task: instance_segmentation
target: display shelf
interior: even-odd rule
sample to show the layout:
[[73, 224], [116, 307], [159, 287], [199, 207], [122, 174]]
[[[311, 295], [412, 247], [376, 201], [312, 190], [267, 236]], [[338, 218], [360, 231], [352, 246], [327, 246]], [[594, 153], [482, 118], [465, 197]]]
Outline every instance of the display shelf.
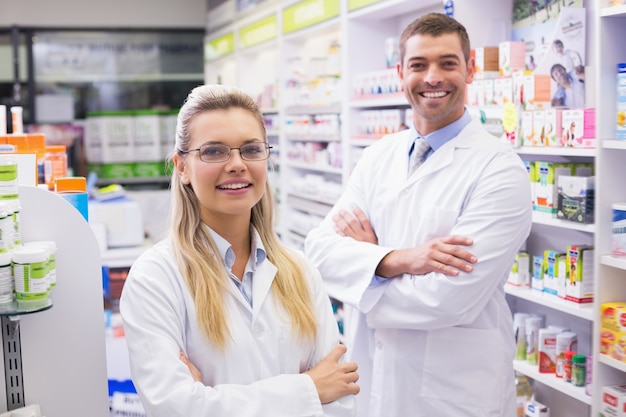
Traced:
[[288, 203], [295, 209], [309, 213], [318, 215], [323, 217], [331, 210], [332, 206], [328, 204], [311, 200], [294, 195], [288, 195], [287, 198]]
[[620, 257], [612, 255], [602, 255], [601, 258], [601, 264], [615, 268], [623, 270], [626, 270], [626, 257]]
[[338, 104], [329, 104], [327, 105], [320, 105], [318, 106], [312, 105], [292, 106], [285, 108], [285, 114], [290, 115], [311, 115], [334, 114], [341, 114], [341, 106]]
[[53, 302], [51, 298], [50, 298], [40, 303], [30, 306], [18, 306], [17, 301], [13, 301], [10, 303], [0, 304], [0, 316], [7, 317], [14, 317], [28, 314], [32, 314], [47, 310], [53, 307]]
[[579, 304], [565, 300], [554, 295], [548, 294], [528, 288], [522, 288], [507, 284], [504, 288], [506, 293], [513, 296], [533, 302], [533, 303], [542, 305], [558, 311], [564, 312], [573, 316], [579, 317], [593, 322], [595, 312], [592, 303], [584, 304]]
[[342, 173], [342, 169], [340, 168], [329, 166], [317, 165], [302, 163], [290, 162], [285, 165], [287, 166], [298, 169], [313, 171], [324, 173], [336, 174], [340, 175]]
[[622, 17], [626, 17], [626, 5], [619, 5], [615, 6], [605, 7], [600, 10], [600, 16], [603, 17], [616, 17], [620, 18]]
[[626, 364], [625, 362], [621, 362], [615, 359], [603, 354], [599, 354], [601, 355], [598, 355], [598, 361], [602, 363], [618, 370], [626, 373]]
[[553, 147], [530, 147], [521, 147], [515, 149], [518, 154], [523, 155], [529, 155], [564, 156], [573, 156], [593, 158], [595, 156], [596, 150], [595, 148], [575, 148]]
[[626, 150], [626, 140], [603, 140], [602, 143], [602, 147], [606, 149], [615, 149]]
[[540, 224], [550, 226], [557, 228], [576, 230], [588, 233], [595, 233], [597, 227], [593, 224], [584, 224], [560, 219], [544, 214], [533, 212], [533, 224]]
[[360, 97], [354, 97], [350, 100], [349, 105], [352, 108], [369, 108], [392, 107], [409, 107], [409, 105], [404, 94], [385, 94]]
[[514, 369], [540, 383], [546, 385], [567, 395], [570, 397], [588, 405], [592, 405], [592, 397], [587, 395], [584, 387], [577, 387], [565, 381], [561, 378], [557, 378], [554, 373], [539, 373], [537, 365], [532, 365], [524, 361], [515, 360], [514, 363]]

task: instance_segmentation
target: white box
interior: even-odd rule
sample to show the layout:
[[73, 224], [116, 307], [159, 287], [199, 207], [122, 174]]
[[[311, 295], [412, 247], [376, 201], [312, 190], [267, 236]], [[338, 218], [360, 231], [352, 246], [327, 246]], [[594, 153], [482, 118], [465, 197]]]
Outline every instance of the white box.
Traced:
[[602, 395], [599, 415], [607, 417], [626, 417], [626, 385], [614, 385], [612, 386], [602, 386]]
[[548, 407], [534, 400], [530, 400], [525, 404], [524, 411], [526, 417], [549, 417], [550, 413]]
[[159, 112], [152, 110], [142, 110], [135, 113], [133, 125], [133, 143], [136, 162], [150, 162], [161, 161], [161, 126]]

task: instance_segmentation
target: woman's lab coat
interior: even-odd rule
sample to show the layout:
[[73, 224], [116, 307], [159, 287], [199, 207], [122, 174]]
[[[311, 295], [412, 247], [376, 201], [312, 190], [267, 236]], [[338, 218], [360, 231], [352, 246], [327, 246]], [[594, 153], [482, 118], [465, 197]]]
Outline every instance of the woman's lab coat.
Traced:
[[[225, 299], [228, 327], [233, 340], [223, 352], [214, 348], [198, 327], [194, 302], [180, 274], [168, 242], [163, 240], [142, 255], [134, 264], [125, 283], [120, 305], [129, 352], [132, 378], [149, 417], [266, 417], [353, 416], [355, 412], [355, 401], [352, 395], [322, 406], [315, 386], [310, 376], [300, 373], [317, 364], [339, 341], [338, 326], [318, 272], [306, 263], [306, 278], [310, 283], [319, 330], [316, 343], [299, 341], [285, 312], [279, 308], [270, 288], [277, 269], [267, 260], [258, 266], [253, 279], [253, 308], [230, 280]], [[191, 361], [201, 372], [204, 383], [194, 382], [188, 369], [179, 358], [179, 349], [184, 350]]]
[[[357, 399], [357, 415], [373, 417], [425, 416], [507, 417], [516, 415], [513, 366], [514, 338], [511, 313], [506, 301], [503, 287], [517, 252], [529, 233], [532, 220], [529, 176], [520, 158], [511, 148], [486, 132], [474, 119], [453, 139], [434, 152], [412, 176], [408, 179], [408, 150], [413, 139], [409, 130], [385, 137], [368, 148], [355, 168], [343, 195], [322, 224], [307, 236], [305, 252], [321, 272], [329, 294], [346, 303], [346, 335], [350, 359], [359, 362], [361, 392]], [[372, 279], [377, 265], [391, 249], [413, 247], [434, 238], [450, 235], [468, 236], [475, 241], [468, 249], [479, 259], [472, 272], [453, 277], [435, 273], [418, 276], [406, 274], [380, 283]], [[339, 208], [351, 210], [356, 205], [365, 211], [378, 237], [378, 246], [339, 236], [334, 232], [332, 217]]]

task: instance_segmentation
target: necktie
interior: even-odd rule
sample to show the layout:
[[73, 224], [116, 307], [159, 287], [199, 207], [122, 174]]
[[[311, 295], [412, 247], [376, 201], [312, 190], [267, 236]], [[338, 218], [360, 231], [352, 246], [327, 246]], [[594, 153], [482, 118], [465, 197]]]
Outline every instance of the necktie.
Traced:
[[430, 149], [430, 145], [426, 140], [422, 138], [417, 138], [414, 143], [414, 148], [412, 153], [409, 174], [410, 175], [420, 166], [423, 164], [425, 155]]

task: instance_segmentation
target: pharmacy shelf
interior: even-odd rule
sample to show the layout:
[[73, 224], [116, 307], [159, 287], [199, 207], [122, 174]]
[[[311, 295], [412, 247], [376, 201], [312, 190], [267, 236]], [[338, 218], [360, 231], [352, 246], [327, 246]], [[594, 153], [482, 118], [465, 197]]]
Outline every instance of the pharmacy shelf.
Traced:
[[324, 173], [338, 174], [339, 176], [342, 172], [342, 169], [336, 167], [321, 165], [317, 165], [302, 163], [290, 162], [285, 165], [294, 168], [301, 169], [305, 170], [316, 171]]
[[626, 140], [603, 140], [602, 143], [602, 147], [608, 149], [619, 149], [626, 150]]
[[590, 405], [592, 404], [592, 398], [585, 393], [585, 387], [577, 387], [565, 381], [561, 378], [557, 378], [554, 373], [539, 373], [537, 365], [532, 365], [525, 361], [514, 360], [514, 369], [519, 372], [531, 378], [537, 382], [541, 383], [561, 392], [585, 404]]
[[626, 5], [619, 5], [617, 6], [607, 7], [601, 9], [600, 14], [601, 17], [626, 17]]
[[584, 224], [555, 218], [548, 215], [534, 212], [533, 215], [533, 223], [551, 226], [558, 228], [565, 229], [576, 230], [589, 233], [595, 233], [597, 227], [593, 224]]
[[374, 96], [376, 95], [353, 98], [349, 103], [350, 108], [369, 108], [390, 107], [409, 106], [408, 102], [403, 94], [382, 94], [384, 95]]
[[598, 361], [606, 365], [610, 366], [623, 372], [626, 372], [626, 363], [622, 362], [603, 354], [599, 354], [601, 355], [598, 355]]
[[624, 270], [626, 270], [626, 257], [619, 257], [611, 255], [604, 255], [602, 256], [601, 257], [601, 263], [608, 266]]
[[530, 147], [522, 147], [514, 149], [518, 154], [523, 155], [535, 155], [558, 156], [573, 157], [571, 156], [582, 157], [587, 157], [592, 158], [595, 156], [596, 150], [595, 148], [575, 148], [553, 147]]
[[579, 304], [562, 299], [557, 296], [545, 293], [525, 287], [518, 287], [508, 284], [504, 287], [507, 294], [539, 304], [586, 320], [593, 321], [594, 319], [594, 309], [592, 303], [584, 304]]

